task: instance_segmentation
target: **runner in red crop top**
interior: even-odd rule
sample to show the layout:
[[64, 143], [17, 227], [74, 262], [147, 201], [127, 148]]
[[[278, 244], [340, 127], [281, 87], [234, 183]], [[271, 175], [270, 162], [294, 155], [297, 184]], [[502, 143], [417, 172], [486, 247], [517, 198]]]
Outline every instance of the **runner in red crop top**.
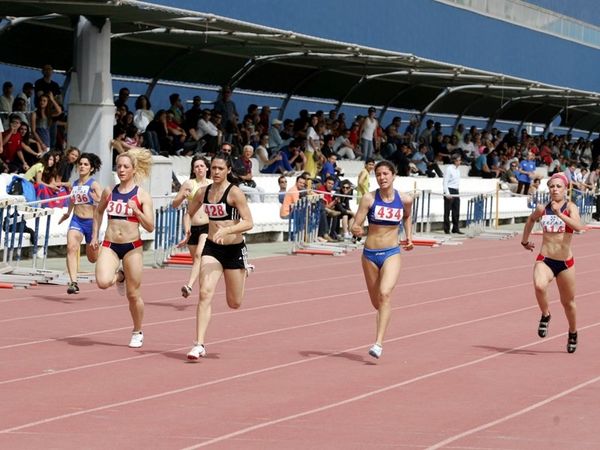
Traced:
[[575, 352], [577, 345], [577, 331], [575, 297], [575, 276], [574, 261], [571, 248], [571, 243], [574, 231], [583, 230], [577, 205], [567, 200], [568, 179], [562, 172], [552, 176], [548, 182], [551, 200], [548, 205], [540, 205], [532, 212], [525, 225], [521, 245], [532, 252], [536, 245], [528, 240], [535, 224], [538, 220], [542, 226], [543, 238], [541, 248], [534, 265], [534, 285], [536, 298], [542, 314], [538, 327], [538, 335], [543, 338], [547, 335], [551, 317], [549, 307], [547, 290], [551, 281], [555, 278], [560, 295], [560, 299], [569, 325], [567, 348], [568, 353]]
[[144, 305], [140, 291], [143, 265], [142, 244], [140, 226], [149, 233], [154, 232], [154, 211], [151, 196], [137, 184], [149, 176], [152, 162], [152, 154], [144, 149], [134, 149], [120, 154], [116, 161], [116, 170], [120, 183], [112, 189], [106, 188], [103, 192], [94, 218], [93, 237], [96, 246], [104, 212], [108, 214], [107, 227], [98, 258], [95, 273], [98, 287], [105, 289], [115, 285], [121, 295], [126, 293], [133, 324], [133, 331], [129, 346], [137, 349], [143, 345], [143, 335], [141, 330], [144, 311]]

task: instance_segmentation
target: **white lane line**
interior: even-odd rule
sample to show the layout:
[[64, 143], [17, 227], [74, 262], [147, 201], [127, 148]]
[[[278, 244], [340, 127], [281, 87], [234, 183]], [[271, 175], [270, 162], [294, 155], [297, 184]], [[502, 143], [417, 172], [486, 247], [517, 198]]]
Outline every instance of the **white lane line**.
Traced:
[[[203, 447], [227, 440], [244, 434], [281, 423], [321, 412], [368, 398], [377, 395], [417, 382], [460, 369], [478, 364], [514, 351], [521, 350], [546, 341], [539, 340], [527, 344], [460, 364], [427, 373], [417, 377], [374, 390], [339, 401], [301, 412], [256, 424], [239, 430], [216, 437], [195, 445], [187, 447], [181, 450], [191, 450]], [[599, 380], [600, 376], [566, 391], [560, 394], [565, 395], [580, 388]], [[579, 329], [582, 330], [600, 325], [600, 321], [596, 323]], [[450, 438], [443, 443], [449, 443], [463, 436], [457, 435], [456, 439]], [[539, 402], [539, 406], [553, 400], [554, 396], [544, 402]], [[554, 339], [564, 336], [566, 333], [552, 337]], [[435, 446], [429, 449], [439, 448]], [[479, 431], [476, 428], [473, 432]]]
[[[366, 344], [339, 351], [254, 370], [194, 385], [119, 402], [109, 404], [51, 417], [0, 430], [0, 434], [5, 434], [48, 423], [109, 409], [131, 405], [137, 403], [166, 397], [209, 386], [298, 365], [365, 348]], [[333, 403], [296, 414], [265, 422], [211, 439], [191, 448], [196, 448], [244, 434], [254, 430], [347, 404], [359, 400], [409, 384], [483, 362], [497, 357], [501, 355], [532, 346], [555, 339], [564, 335], [564, 333], [542, 340], [538, 340], [521, 346], [467, 362], [431, 372], [408, 380], [375, 390], [338, 402]], [[528, 307], [449, 325], [388, 340], [385, 342], [390, 342], [465, 325], [499, 317], [532, 308]], [[600, 325], [600, 321], [596, 323], [580, 328], [580, 331]], [[583, 295], [590, 295], [599, 293], [600, 291], [594, 291]]]

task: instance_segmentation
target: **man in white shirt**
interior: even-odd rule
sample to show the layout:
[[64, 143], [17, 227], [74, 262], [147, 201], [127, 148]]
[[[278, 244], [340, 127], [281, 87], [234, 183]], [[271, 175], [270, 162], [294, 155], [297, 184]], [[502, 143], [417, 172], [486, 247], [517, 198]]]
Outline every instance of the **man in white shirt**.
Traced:
[[451, 156], [452, 161], [452, 165], [449, 165], [446, 169], [443, 180], [444, 208], [444, 231], [446, 234], [450, 234], [450, 212], [452, 212], [452, 233], [459, 234], [465, 234], [459, 230], [460, 197], [458, 197], [459, 191], [460, 175], [460, 171], [459, 167], [461, 163], [461, 158], [460, 154], [456, 153]]

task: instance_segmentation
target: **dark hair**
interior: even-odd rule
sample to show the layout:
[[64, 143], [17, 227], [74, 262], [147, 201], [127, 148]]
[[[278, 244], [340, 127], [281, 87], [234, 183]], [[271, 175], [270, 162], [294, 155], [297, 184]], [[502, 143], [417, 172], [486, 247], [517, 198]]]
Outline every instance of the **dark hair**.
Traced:
[[149, 111], [151, 109], [151, 105], [150, 101], [147, 96], [142, 94], [143, 95], [139, 95], [135, 102], [135, 108], [137, 109], [141, 109], [141, 103], [142, 99], [145, 99], [146, 101], [146, 106]]
[[365, 160], [365, 165], [370, 163], [374, 163], [375, 162], [374, 158], [370, 157]]
[[383, 167], [387, 167], [395, 176], [397, 172], [397, 170], [394, 164], [389, 161], [385, 160], [380, 160], [375, 166], [375, 170], [376, 172], [378, 168]]
[[207, 168], [207, 172], [206, 177], [210, 179], [210, 163], [207, 158], [199, 154], [195, 154], [192, 158], [191, 162], [191, 166], [190, 179], [195, 179], [194, 166], [195, 162], [199, 160], [202, 160]]
[[170, 95], [169, 98], [170, 103], [173, 104], [180, 98], [180, 95], [178, 93], [174, 93]]
[[226, 167], [230, 170], [227, 176], [227, 181], [236, 186], [240, 184], [241, 180], [234, 173], [232, 169], [232, 164], [230, 155], [226, 153], [220, 151], [212, 158], [211, 163], [217, 159], [222, 160], [226, 162]]
[[97, 155], [93, 153], [82, 153], [79, 157], [77, 161], [78, 164], [80, 160], [85, 158], [89, 161], [91, 169], [91, 174], [93, 174], [97, 172], [100, 168], [102, 164], [101, 160], [98, 155]]

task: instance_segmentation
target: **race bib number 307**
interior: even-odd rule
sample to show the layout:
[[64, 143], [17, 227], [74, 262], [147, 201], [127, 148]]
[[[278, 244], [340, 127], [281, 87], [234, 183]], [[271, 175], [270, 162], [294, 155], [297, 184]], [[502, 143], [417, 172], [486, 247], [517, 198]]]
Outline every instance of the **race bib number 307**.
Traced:
[[111, 199], [108, 203], [106, 210], [108, 215], [114, 216], [125, 217], [130, 217], [134, 215], [132, 209], [128, 207], [126, 203], [122, 201], [112, 201]]
[[398, 222], [402, 220], [403, 214], [403, 209], [399, 208], [394, 208], [381, 205], [376, 205], [375, 210], [375, 217], [379, 220], [383, 221]]

